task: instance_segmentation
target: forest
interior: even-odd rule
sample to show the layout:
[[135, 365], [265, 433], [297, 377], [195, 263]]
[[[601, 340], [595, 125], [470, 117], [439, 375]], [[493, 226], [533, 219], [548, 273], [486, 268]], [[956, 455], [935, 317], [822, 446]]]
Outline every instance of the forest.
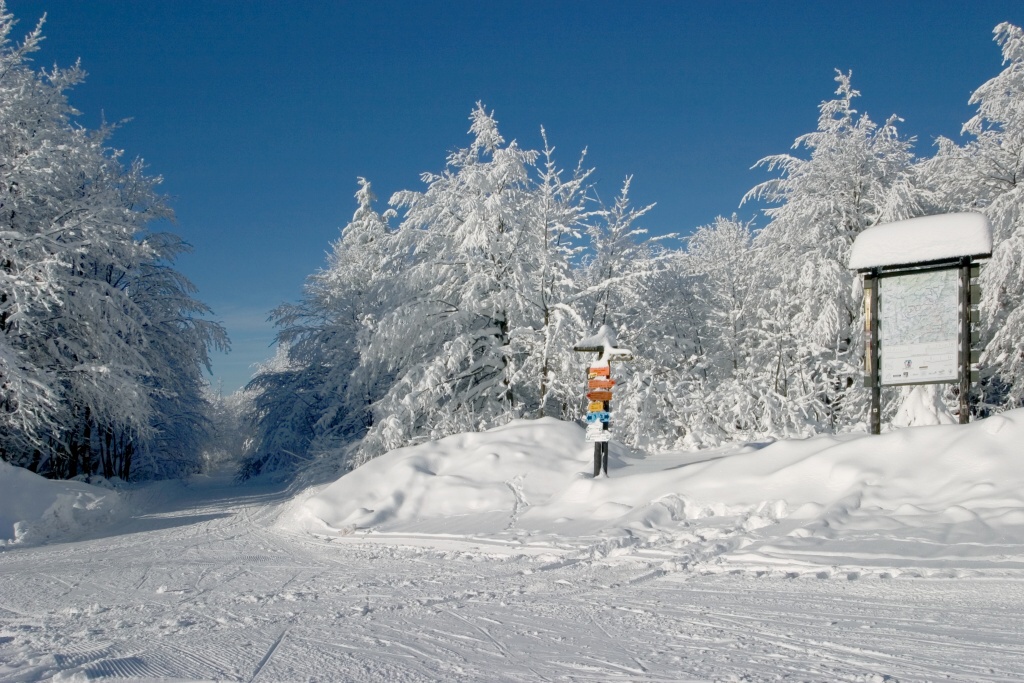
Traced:
[[[211, 391], [204, 376], [211, 351], [227, 349], [228, 337], [173, 262], [189, 246], [171, 233], [153, 231], [173, 214], [140, 160], [128, 163], [108, 144], [115, 126], [88, 131], [77, 124], [67, 91], [84, 77], [79, 67], [34, 71], [27, 60], [43, 36], [39, 26], [18, 43], [11, 37], [13, 18], [0, 16], [0, 361], [0, 453], [4, 460], [57, 479], [96, 475], [126, 479], [179, 477], [225, 460], [238, 460], [241, 477], [293, 473], [316, 462], [350, 470], [391, 449], [526, 418], [581, 419], [585, 357], [571, 352], [574, 343], [607, 323], [636, 358], [616, 368], [615, 437], [639, 450], [696, 449], [727, 443], [866, 429], [868, 394], [862, 382], [863, 330], [860, 277], [846, 267], [853, 239], [867, 227], [907, 218], [957, 211], [983, 211], [994, 228], [994, 255], [981, 269], [984, 353], [970, 409], [981, 416], [1024, 404], [1024, 217], [1018, 180], [1024, 171], [1024, 30], [1005, 22], [994, 30], [1005, 68], [973, 93], [963, 144], [940, 137], [931, 156], [918, 156], [915, 139], [901, 135], [897, 115], [878, 123], [858, 111], [852, 73], [836, 72], [834, 96], [820, 105], [817, 129], [795, 139], [792, 149], [757, 162], [769, 177], [748, 191], [742, 205], [765, 207], [754, 221], [731, 215], [668, 236], [644, 226], [651, 207], [632, 204], [628, 176], [610, 204], [597, 198], [585, 153], [563, 165], [542, 128], [537, 150], [502, 137], [496, 113], [480, 102], [470, 111], [469, 142], [422, 175], [423, 186], [378, 201], [367, 179], [357, 181], [354, 213], [331, 246], [325, 266], [308, 276], [302, 298], [271, 312], [279, 330], [277, 350], [239, 394], [223, 398]], [[883, 420], [898, 425], [904, 390], [884, 392]], [[933, 398], [956, 406], [953, 386]]]
[[[242, 475], [292, 470], [322, 456], [353, 468], [389, 450], [466, 431], [483, 430], [519, 418], [582, 419], [584, 358], [571, 352], [574, 343], [608, 323], [636, 360], [618, 366], [613, 428], [617, 439], [642, 450], [689, 449], [818, 433], [865, 430], [869, 396], [863, 385], [863, 319], [860, 277], [847, 267], [852, 240], [867, 227], [913, 217], [959, 211], [983, 211], [994, 226], [994, 253], [982, 269], [984, 344], [981, 380], [970, 400], [976, 416], [1020, 406], [1024, 397], [1024, 206], [1018, 182], [1024, 170], [1024, 31], [1005, 22], [994, 29], [1005, 69], [972, 94], [976, 114], [964, 124], [965, 145], [940, 137], [932, 157], [916, 156], [914, 140], [900, 135], [897, 115], [879, 123], [858, 112], [851, 73], [836, 72], [834, 98], [820, 104], [817, 129], [795, 139], [792, 150], [758, 161], [771, 177], [748, 191], [742, 202], [765, 205], [763, 226], [728, 215], [677, 236], [652, 235], [643, 226], [650, 207], [630, 203], [630, 177], [610, 205], [596, 200], [585, 158], [563, 167], [541, 128], [542, 148], [533, 151], [501, 137], [495, 113], [478, 103], [470, 115], [469, 146], [449, 154], [442, 172], [424, 174], [422, 189], [398, 192], [379, 210], [369, 182], [360, 178], [355, 213], [332, 246], [327, 264], [308, 278], [303, 299], [273, 312], [280, 331], [277, 356], [257, 372], [243, 399], [254, 428]], [[883, 393], [883, 420], [899, 424], [904, 388]], [[956, 405], [955, 387], [931, 387], [932, 400]]]

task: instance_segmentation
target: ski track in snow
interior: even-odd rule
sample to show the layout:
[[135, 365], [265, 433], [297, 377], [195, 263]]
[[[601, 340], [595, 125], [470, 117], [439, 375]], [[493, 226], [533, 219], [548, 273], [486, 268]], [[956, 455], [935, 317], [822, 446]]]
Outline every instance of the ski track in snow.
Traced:
[[791, 574], [714, 562], [742, 532], [743, 519], [715, 518], [660, 547], [594, 538], [592, 547], [521, 553], [466, 539], [442, 548], [402, 546], [400, 537], [329, 539], [281, 530], [272, 524], [293, 493], [281, 487], [233, 487], [224, 479], [188, 485], [165, 484], [153, 489], [145, 511], [90, 539], [0, 552], [0, 682], [59, 680], [216, 681], [430, 681], [437, 680], [582, 681], [788, 680], [799, 681], [1010, 681], [1024, 679], [1024, 578], [1010, 573], [984, 578], [914, 577], [829, 570]]

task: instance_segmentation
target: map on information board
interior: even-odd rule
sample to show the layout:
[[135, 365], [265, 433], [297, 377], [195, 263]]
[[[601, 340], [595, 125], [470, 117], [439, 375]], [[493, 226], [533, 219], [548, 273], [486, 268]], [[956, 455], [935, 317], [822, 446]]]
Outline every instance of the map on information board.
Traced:
[[879, 281], [879, 343], [881, 384], [892, 385], [937, 382], [955, 382], [958, 378], [958, 337], [959, 325], [958, 292], [958, 273], [956, 269], [939, 270], [882, 277]]

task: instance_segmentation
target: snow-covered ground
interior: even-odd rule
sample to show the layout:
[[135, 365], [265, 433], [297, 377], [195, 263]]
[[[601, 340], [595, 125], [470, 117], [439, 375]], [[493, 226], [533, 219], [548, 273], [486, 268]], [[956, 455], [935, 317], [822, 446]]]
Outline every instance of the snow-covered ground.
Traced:
[[78, 535], [91, 528], [101, 528], [127, 513], [119, 494], [111, 488], [90, 485], [75, 481], [49, 481], [26, 470], [0, 461], [0, 547], [32, 545]]
[[[609, 478], [590, 479], [591, 455], [579, 427], [550, 420], [522, 421], [482, 434], [463, 435], [387, 454], [328, 486], [299, 491], [266, 485], [234, 486], [227, 476], [137, 487], [98, 505], [105, 489], [32, 480], [30, 474], [0, 469], [0, 533], [13, 537], [13, 490], [33, 490], [34, 507], [20, 508], [29, 532], [0, 550], [0, 681], [121, 679], [267, 681], [325, 680], [799, 680], [826, 681], [1024, 680], [1024, 410], [965, 425], [918, 427], [878, 436], [850, 435], [645, 457], [614, 449]], [[46, 511], [68, 509], [68, 485], [82, 497], [77, 532], [46, 533], [62, 516]]]
[[637, 457], [613, 450], [612, 476], [593, 480], [581, 428], [553, 420], [521, 421], [481, 434], [469, 434], [395, 451], [368, 464], [297, 505], [278, 523], [286, 528], [363, 540], [407, 541], [422, 535], [427, 546], [470, 538], [493, 549], [532, 553], [556, 548], [590, 556], [625, 555], [665, 561], [665, 568], [710, 571], [754, 568], [800, 574], [839, 571], [893, 576], [905, 571], [925, 576], [1004, 575], [1024, 570], [1024, 410], [1016, 410], [966, 426], [944, 425], [895, 431], [879, 436], [849, 434], [699, 452]]

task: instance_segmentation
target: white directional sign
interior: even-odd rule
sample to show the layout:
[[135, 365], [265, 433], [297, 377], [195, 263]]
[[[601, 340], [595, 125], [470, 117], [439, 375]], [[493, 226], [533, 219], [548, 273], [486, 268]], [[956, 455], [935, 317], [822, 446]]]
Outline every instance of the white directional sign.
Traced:
[[600, 422], [595, 422], [587, 425], [585, 436], [586, 442], [590, 443], [603, 442], [607, 442], [611, 440], [611, 431], [607, 429], [604, 429], [604, 424]]

